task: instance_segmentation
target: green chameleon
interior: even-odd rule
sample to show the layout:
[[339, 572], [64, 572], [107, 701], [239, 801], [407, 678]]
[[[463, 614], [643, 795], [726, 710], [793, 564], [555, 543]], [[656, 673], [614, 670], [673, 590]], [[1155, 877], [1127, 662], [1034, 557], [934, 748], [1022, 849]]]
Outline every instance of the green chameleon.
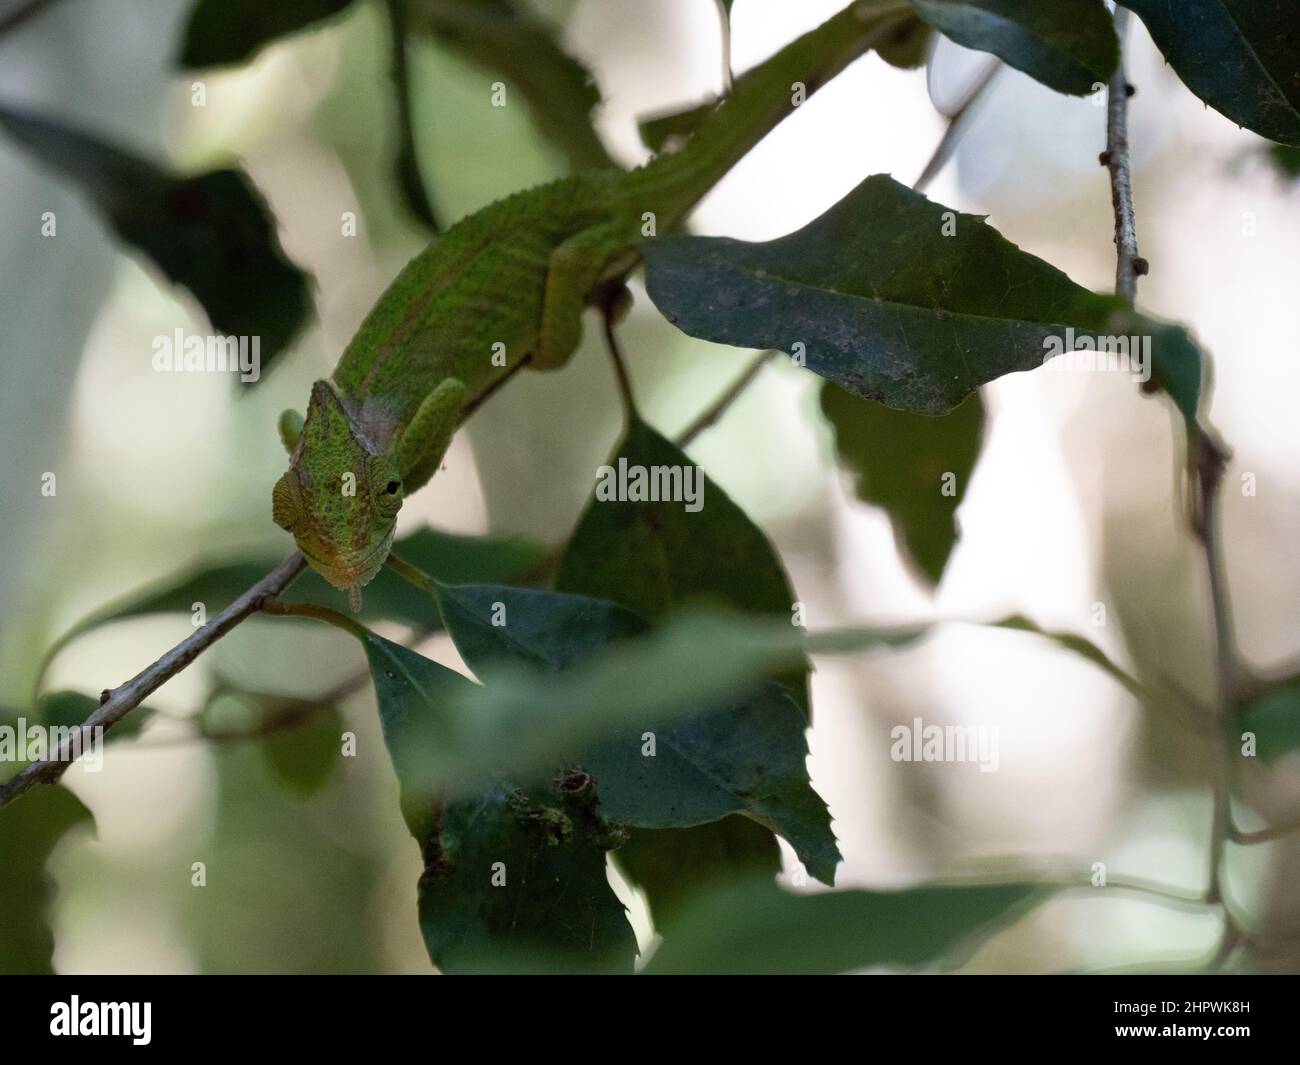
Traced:
[[331, 584], [347, 593], [352, 610], [360, 609], [361, 588], [374, 577], [388, 556], [402, 499], [426, 484], [438, 468], [458, 423], [491, 389], [525, 361], [535, 369], [556, 369], [570, 358], [581, 339], [583, 310], [608, 280], [636, 263], [636, 246], [652, 217], [655, 229], [677, 227], [699, 199], [802, 100], [860, 56], [903, 27], [911, 6], [901, 0], [859, 0], [737, 80], [730, 94], [699, 125], [681, 150], [660, 156], [639, 170], [581, 174], [512, 195], [461, 220], [408, 264], [380, 298], [346, 349], [331, 379], [314, 382], [305, 418], [290, 410], [280, 417], [280, 434], [291, 456], [289, 469], [273, 487], [273, 519], [292, 534], [307, 562]]

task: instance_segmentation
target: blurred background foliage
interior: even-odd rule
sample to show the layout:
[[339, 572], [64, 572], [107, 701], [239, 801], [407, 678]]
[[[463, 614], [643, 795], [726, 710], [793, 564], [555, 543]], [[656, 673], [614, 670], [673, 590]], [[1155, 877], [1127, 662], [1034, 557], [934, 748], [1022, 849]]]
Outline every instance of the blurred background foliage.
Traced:
[[[119, 221], [154, 201], [86, 196], [86, 175], [46, 169], [12, 120], [0, 142], [0, 331], [3, 551], [0, 555], [0, 702], [7, 720], [27, 713], [43, 653], [72, 623], [128, 592], [215, 558], [279, 557], [290, 545], [269, 520], [269, 487], [284, 465], [274, 419], [326, 373], [377, 294], [436, 226], [575, 167], [645, 159], [636, 121], [719, 92], [717, 17], [709, 0], [411, 0], [405, 49], [413, 139], [404, 149], [393, 86], [391, 3], [322, 3], [308, 31], [259, 48], [289, 5], [182, 0], [65, 0], [0, 37], [0, 111], [59, 120], [182, 182], [236, 166], [274, 224], [268, 259], [299, 269], [306, 302], [267, 377], [240, 396], [218, 378], [151, 371], [153, 336], [206, 330], [201, 287], [149, 251], [158, 234]], [[364, 657], [346, 636], [254, 618], [151, 699], [146, 727], [115, 742], [100, 774], [78, 771], [0, 815], [0, 971], [429, 972], [414, 905], [421, 860], [406, 835], [369, 688], [352, 683]], [[1170, 414], [1118, 379], [1020, 374], [992, 385], [927, 452], [908, 446], [912, 415], [868, 422], [852, 400], [779, 360], [689, 452], [775, 542], [811, 625], [1025, 614], [1048, 628], [1085, 634], [1145, 681], [1166, 677], [1200, 697], [1212, 690], [1200, 560], [1183, 530]], [[813, 676], [812, 777], [831, 807], [845, 859], [839, 884], [879, 890], [925, 878], [1096, 863], [1200, 890], [1209, 817], [1207, 750], [1198, 736], [1147, 712], [1102, 672], [1027, 636], [954, 625], [912, 649], [821, 663]], [[1153, 313], [1189, 323], [1217, 359], [1214, 420], [1235, 450], [1223, 520], [1242, 650], [1260, 678], [1294, 674], [1300, 577], [1294, 549], [1300, 436], [1289, 398], [1300, 384], [1295, 159], [1200, 107], [1135, 27], [1132, 132], [1143, 251], [1154, 265], [1142, 299]], [[621, 426], [620, 404], [595, 329], [564, 372], [515, 378], [456, 440], [445, 472], [403, 512], [403, 527], [518, 538], [523, 562], [569, 536]], [[951, 46], [925, 72], [864, 60], [758, 148], [702, 205], [695, 228], [757, 241], [808, 222], [869, 172], [914, 180], [944, 128], [934, 106], [971, 61]], [[1108, 188], [1097, 162], [1105, 110], [1005, 71], [931, 196], [992, 217], [1005, 235], [1100, 291], [1114, 272]], [[966, 960], [967, 971], [1075, 969], [1197, 956], [1215, 940], [1214, 918], [1078, 892], [1044, 904]], [[750, 356], [682, 337], [634, 288], [638, 305], [621, 331], [645, 419], [667, 437], [687, 426]], [[81, 693], [41, 704], [48, 721], [80, 711], [189, 631], [187, 612], [136, 616], [73, 641], [52, 662], [43, 690]], [[1300, 965], [1299, 845], [1286, 842], [1232, 853], [1232, 896], [1269, 946], [1254, 961], [1278, 969]], [[1000, 728], [1002, 769], [892, 763], [889, 729], [917, 718]], [[736, 0], [734, 65], [741, 70], [840, 6]], [[649, 831], [634, 838], [628, 869], [647, 853], [661, 872], [728, 849], [771, 871], [779, 857], [732, 817], [665, 854]], [[1300, 804], [1295, 748], [1246, 773], [1242, 790], [1261, 817], [1280, 817]], [[959, 471], [960, 494], [917, 514], [890, 505], [939, 469]], [[238, 9], [246, 40], [186, 35], [220, 8]], [[355, 733], [357, 754], [326, 771], [318, 754], [340, 727]], [[652, 935], [644, 901], [614, 874], [644, 948]], [[445, 636], [418, 633], [425, 654], [458, 665]], [[378, 630], [395, 639], [414, 635], [400, 612]], [[504, 109], [490, 105], [496, 80], [513, 94]], [[424, 205], [410, 186], [410, 159], [423, 175]], [[57, 496], [41, 496], [42, 473], [57, 473]], [[45, 211], [57, 216], [57, 238], [40, 234]], [[881, 466], [888, 447], [915, 461]]]

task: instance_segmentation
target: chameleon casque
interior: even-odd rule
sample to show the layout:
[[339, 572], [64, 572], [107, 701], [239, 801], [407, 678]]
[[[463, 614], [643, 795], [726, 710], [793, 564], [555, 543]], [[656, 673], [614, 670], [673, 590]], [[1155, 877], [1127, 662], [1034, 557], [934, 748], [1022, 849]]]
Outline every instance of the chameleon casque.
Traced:
[[683, 147], [636, 170], [580, 174], [509, 196], [461, 220], [409, 263], [382, 295], [344, 352], [332, 378], [314, 382], [305, 418], [289, 410], [280, 419], [280, 434], [291, 456], [289, 469], [273, 487], [273, 519], [292, 534], [306, 561], [359, 610], [362, 587], [374, 577], [389, 555], [402, 499], [427, 483], [439, 466], [462, 415], [524, 361], [536, 369], [559, 368], [570, 358], [582, 337], [582, 313], [603, 282], [634, 264], [647, 212], [657, 228], [672, 229], [725, 173], [796, 106], [795, 85], [808, 95], [901, 27], [911, 7], [900, 0], [859, 0], [737, 80], [730, 94], [700, 124]]

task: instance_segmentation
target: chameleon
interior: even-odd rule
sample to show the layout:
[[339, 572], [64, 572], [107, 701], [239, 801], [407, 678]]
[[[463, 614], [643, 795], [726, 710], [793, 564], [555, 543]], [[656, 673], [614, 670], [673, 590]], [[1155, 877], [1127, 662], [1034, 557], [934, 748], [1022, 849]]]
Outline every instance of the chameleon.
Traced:
[[563, 366], [580, 344], [584, 311], [602, 287], [632, 267], [649, 218], [655, 229], [677, 227], [712, 186], [798, 104], [862, 55], [905, 28], [912, 9], [905, 0], [858, 0], [739, 78], [676, 152], [662, 152], [641, 168], [581, 173], [513, 194], [461, 219], [411, 260], [379, 298], [342, 354], [331, 377], [313, 383], [305, 417], [290, 409], [280, 416], [279, 431], [291, 463], [272, 489], [273, 521], [292, 534], [307, 563], [346, 596], [353, 612], [361, 608], [361, 588], [375, 576], [391, 551], [397, 516], [405, 498], [426, 484], [437, 471], [459, 422], [506, 377], [524, 364], [545, 371]]

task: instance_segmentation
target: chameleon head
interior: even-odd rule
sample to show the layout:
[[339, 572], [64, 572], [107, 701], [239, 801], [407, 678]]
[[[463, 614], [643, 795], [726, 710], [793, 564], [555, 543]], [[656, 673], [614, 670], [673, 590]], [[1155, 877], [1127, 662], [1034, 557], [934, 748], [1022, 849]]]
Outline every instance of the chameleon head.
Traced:
[[382, 566], [391, 548], [396, 520], [403, 498], [403, 484], [396, 460], [372, 446], [355, 423], [345, 401], [328, 381], [317, 381], [313, 389], [301, 436], [292, 453], [290, 468], [275, 484], [273, 492], [273, 519], [292, 534], [307, 562], [333, 586], [347, 592], [352, 610], [360, 607], [360, 588], [371, 580]]

